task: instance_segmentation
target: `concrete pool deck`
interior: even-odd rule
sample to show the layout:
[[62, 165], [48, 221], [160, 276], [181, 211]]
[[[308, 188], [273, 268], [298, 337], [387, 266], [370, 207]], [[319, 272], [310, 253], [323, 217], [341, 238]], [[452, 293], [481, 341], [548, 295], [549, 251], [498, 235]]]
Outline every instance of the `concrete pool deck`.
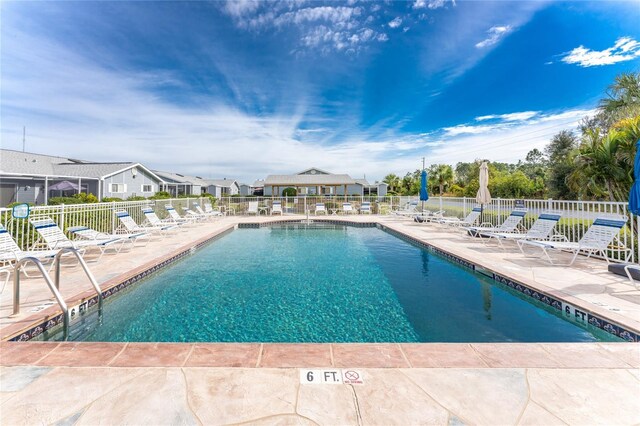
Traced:
[[[179, 344], [43, 342], [2, 342], [0, 348], [0, 422], [4, 424], [62, 423], [67, 424], [230, 424], [247, 422], [262, 424], [639, 424], [640, 416], [640, 343], [520, 344]], [[624, 278], [607, 273], [604, 261], [579, 259], [573, 268], [556, 267], [481, 243], [458, 232], [382, 216], [329, 217], [325, 219], [377, 223], [508, 276], [633, 329], [640, 330], [640, 293]], [[169, 239], [157, 240], [128, 252], [104, 256], [100, 262], [88, 264], [101, 285], [107, 285], [213, 235], [234, 227], [238, 223], [283, 220], [279, 217], [230, 217], [215, 222], [196, 226]], [[0, 328], [3, 341], [56, 309], [45, 283], [38, 279], [22, 279], [22, 314], [10, 318], [13, 294], [11, 281], [3, 290], [0, 299]], [[363, 385], [300, 385], [301, 368], [357, 368], [364, 378]], [[78, 268], [64, 268], [61, 292], [69, 304], [91, 295], [89, 283]], [[302, 216], [284, 216], [293, 220]]]

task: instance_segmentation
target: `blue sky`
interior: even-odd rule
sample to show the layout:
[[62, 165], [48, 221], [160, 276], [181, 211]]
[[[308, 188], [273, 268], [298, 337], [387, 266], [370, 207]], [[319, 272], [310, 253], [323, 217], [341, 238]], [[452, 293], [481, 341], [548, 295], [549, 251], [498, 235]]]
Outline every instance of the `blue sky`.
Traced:
[[302, 1], [175, 2], [3, 2], [1, 6], [1, 135], [3, 148], [22, 149], [22, 126], [27, 128], [27, 151], [106, 161], [139, 161], [152, 168], [213, 177], [229, 177], [248, 182], [269, 174], [291, 173], [313, 166], [375, 180], [391, 172], [402, 175], [420, 167], [423, 155], [429, 164], [487, 159], [495, 161], [518, 161], [533, 147], [542, 148], [557, 131], [574, 127], [585, 116], [590, 114], [617, 73], [640, 70], [640, 8], [637, 2], [542, 2], [414, 0], [405, 2], [318, 2]]

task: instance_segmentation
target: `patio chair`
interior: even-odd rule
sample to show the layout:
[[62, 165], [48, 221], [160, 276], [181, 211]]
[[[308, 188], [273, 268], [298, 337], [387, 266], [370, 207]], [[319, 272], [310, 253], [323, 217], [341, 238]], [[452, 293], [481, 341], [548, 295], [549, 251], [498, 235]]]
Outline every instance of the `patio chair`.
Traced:
[[184, 210], [187, 212], [187, 216], [180, 216], [176, 210], [171, 204], [165, 205], [165, 209], [169, 215], [169, 218], [163, 220], [158, 218], [155, 212], [151, 208], [143, 209], [143, 212], [149, 221], [153, 225], [157, 225], [163, 223], [174, 223], [179, 225], [186, 224], [191, 224], [197, 221], [200, 221], [204, 219], [204, 216], [200, 216], [194, 212], [188, 209]]
[[[602, 255], [609, 264], [609, 260], [606, 252], [609, 246], [617, 237], [622, 228], [627, 224], [627, 217], [615, 215], [617, 216], [603, 216], [597, 217], [593, 223], [578, 242], [571, 242], [563, 235], [563, 241], [539, 241], [521, 240], [517, 242], [522, 254], [527, 255], [524, 250], [525, 246], [535, 247], [541, 249], [548, 262], [553, 265], [570, 266], [574, 263], [578, 255], [582, 252], [586, 253], [588, 258], [597, 253]], [[554, 262], [549, 253], [550, 250], [559, 251], [564, 251], [574, 253], [569, 263], [565, 264]]]
[[526, 216], [528, 209], [514, 209], [506, 220], [498, 227], [494, 227], [489, 223], [484, 223], [476, 227], [461, 227], [470, 235], [475, 237], [480, 236], [480, 232], [485, 232], [505, 233], [516, 232], [518, 227], [525, 216]]
[[348, 202], [346, 202], [342, 204], [342, 211], [346, 214], [356, 214], [357, 212], [354, 208], [353, 210], [352, 204]]
[[473, 207], [472, 211], [463, 219], [456, 217], [442, 217], [432, 220], [433, 223], [454, 227], [461, 227], [463, 226], [472, 227], [480, 217], [482, 212], [482, 207]]
[[[205, 202], [204, 205], [204, 209], [205, 213], [210, 214], [217, 214], [221, 216], [225, 215], [224, 214], [220, 208], [216, 207], [214, 208], [210, 202]], [[235, 214], [235, 209], [231, 208], [227, 208], [226, 211], [232, 213], [230, 214]]]
[[327, 211], [325, 207], [324, 203], [316, 203], [315, 206], [314, 214], [317, 215], [321, 214], [327, 215]]
[[249, 214], [253, 214], [258, 215], [259, 209], [258, 211], [259, 203], [258, 201], [251, 201], [249, 202], [248, 203], [248, 208], [246, 213]]
[[0, 224], [0, 263], [9, 263], [16, 262], [27, 257], [34, 257], [40, 260], [44, 260], [45, 261], [54, 259], [59, 250], [26, 251], [21, 249], [4, 226]]
[[274, 213], [278, 213], [282, 216], [283, 215], [282, 202], [280, 201], [273, 201], [272, 204], [272, 208], [270, 214], [273, 215]]
[[406, 204], [403, 208], [396, 210], [391, 211], [391, 214], [405, 217], [408, 216], [413, 216], [420, 213], [417, 209], [419, 204], [418, 200], [414, 200]]
[[362, 202], [361, 207], [360, 205], [359, 212], [362, 214], [371, 214], [372, 212], [371, 203], [369, 202]]
[[210, 212], [208, 212], [204, 211], [201, 206], [197, 203], [194, 202], [193, 205], [196, 210], [196, 213], [208, 218], [212, 218], [223, 217], [222, 213], [218, 210], [219, 211], [214, 211], [212, 208]]
[[146, 246], [149, 240], [150, 235], [146, 232], [142, 232], [127, 234], [111, 234], [103, 233], [85, 226], [75, 226], [67, 228], [67, 231], [74, 235], [74, 236], [83, 240], [100, 241], [112, 239], [119, 239], [126, 243], [131, 243], [133, 248], [136, 246], [135, 242], [139, 240], [145, 242], [140, 246]]
[[86, 249], [97, 248], [101, 252], [94, 261], [98, 261], [104, 253], [111, 249], [114, 253], [118, 253], [122, 247], [124, 241], [119, 238], [112, 238], [100, 240], [71, 240], [67, 237], [59, 226], [48, 216], [33, 216], [28, 220], [35, 229], [49, 250], [54, 250], [64, 248], [72, 248], [80, 250], [83, 255]]
[[123, 210], [115, 212], [116, 217], [120, 220], [121, 226], [117, 229], [129, 234], [133, 234], [143, 232], [147, 232], [153, 235], [165, 236], [172, 231], [177, 229], [178, 225], [164, 225], [166, 224], [155, 226], [144, 226], [137, 224], [127, 211]]
[[526, 233], [512, 232], [490, 232], [480, 231], [480, 236], [487, 237], [487, 241], [495, 239], [502, 248], [504, 248], [502, 241], [535, 240], [546, 240], [552, 237], [554, 230], [562, 215], [562, 212], [543, 212], [540, 215], [531, 227]]

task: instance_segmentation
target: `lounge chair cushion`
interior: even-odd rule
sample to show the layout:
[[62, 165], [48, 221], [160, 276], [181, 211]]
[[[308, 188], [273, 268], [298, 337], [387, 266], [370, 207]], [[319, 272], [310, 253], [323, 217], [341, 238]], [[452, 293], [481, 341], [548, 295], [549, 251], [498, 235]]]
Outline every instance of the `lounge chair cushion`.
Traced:
[[[629, 264], [619, 263], [616, 264], [612, 263], [608, 265], [609, 272], [626, 277], [627, 277], [624, 267]], [[631, 277], [635, 280], [640, 281], [640, 270], [634, 268], [630, 268]]]

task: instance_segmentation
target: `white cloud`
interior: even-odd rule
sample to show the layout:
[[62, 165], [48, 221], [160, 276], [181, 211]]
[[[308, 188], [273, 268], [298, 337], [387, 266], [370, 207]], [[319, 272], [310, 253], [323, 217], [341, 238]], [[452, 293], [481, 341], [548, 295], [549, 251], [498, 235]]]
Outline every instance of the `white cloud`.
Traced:
[[494, 45], [501, 39], [514, 29], [509, 25], [504, 26], [493, 26], [487, 31], [488, 37], [484, 40], [475, 44], [476, 48], [483, 48]]
[[332, 6], [298, 7], [303, 3], [297, 4], [290, 2], [260, 2], [257, 7], [252, 3], [239, 5], [226, 3], [222, 10], [232, 18], [238, 28], [256, 32], [272, 29], [280, 29], [290, 27], [299, 33], [299, 46], [291, 51], [300, 53], [307, 49], [316, 49], [323, 52], [338, 51], [356, 52], [366, 43], [387, 41], [387, 36], [367, 28], [375, 22], [375, 17], [364, 15], [364, 7], [354, 6], [356, 2], [347, 2], [347, 6]]
[[480, 116], [475, 118], [476, 121], [480, 121], [493, 120], [498, 119], [504, 121], [521, 121], [528, 120], [536, 116], [540, 112], [534, 111], [524, 111], [526, 112], [521, 112], [505, 114]]
[[235, 17], [240, 17], [246, 14], [254, 12], [260, 7], [260, 2], [257, 0], [235, 0], [231, 1], [224, 2], [223, 10], [228, 14]]
[[[425, 8], [432, 9], [436, 9], [444, 7], [447, 1], [448, 0], [415, 0], [412, 7], [415, 9], [420, 9]], [[456, 4], [455, 0], [451, 0], [452, 5], [455, 6]]]
[[402, 19], [399, 17], [397, 17], [388, 23], [388, 26], [391, 28], [395, 28], [399, 27], [402, 23]]
[[616, 40], [614, 46], [600, 51], [593, 50], [586, 48], [582, 45], [563, 55], [562, 61], [569, 64], [576, 64], [582, 67], [586, 67], [610, 65], [621, 62], [632, 60], [640, 57], [640, 42], [630, 37], [621, 37]]

